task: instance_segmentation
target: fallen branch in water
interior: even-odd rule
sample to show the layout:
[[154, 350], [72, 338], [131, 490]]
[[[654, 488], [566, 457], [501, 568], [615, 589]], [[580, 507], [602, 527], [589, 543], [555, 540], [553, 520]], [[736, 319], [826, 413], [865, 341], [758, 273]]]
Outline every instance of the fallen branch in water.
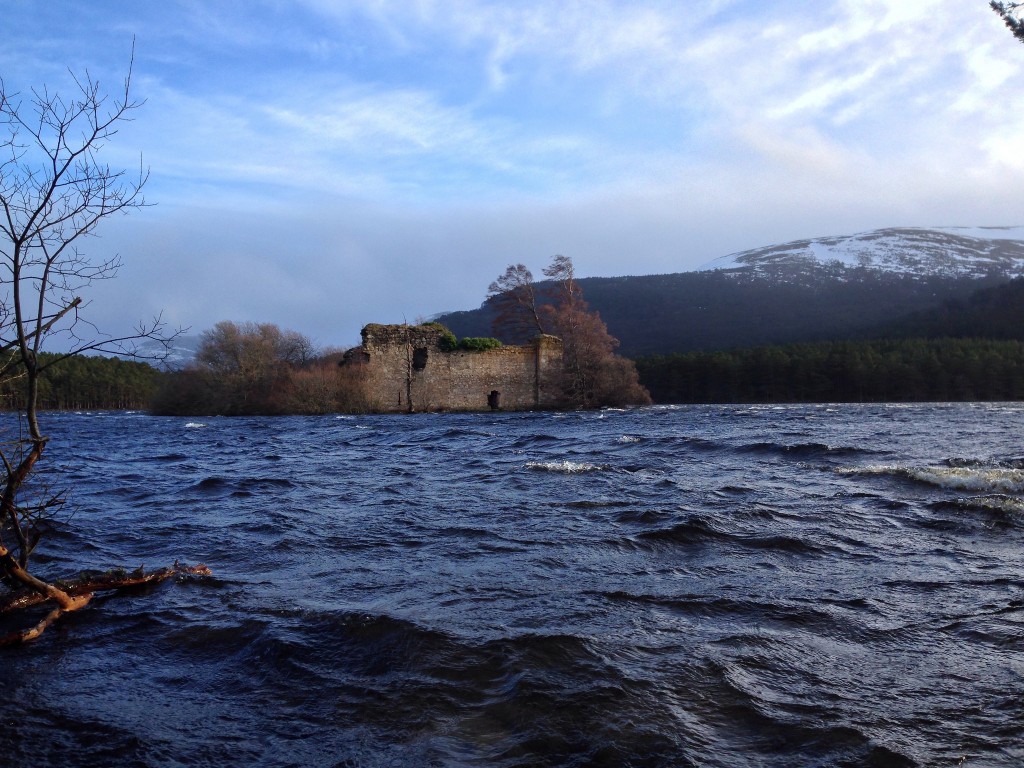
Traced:
[[[20, 644], [36, 639], [62, 614], [83, 608], [97, 592], [122, 590], [161, 582], [175, 576], [209, 576], [213, 574], [207, 566], [200, 564], [193, 566], [182, 565], [176, 562], [173, 566], [146, 573], [142, 567], [132, 572], [122, 570], [91, 574], [83, 574], [80, 578], [70, 581], [57, 582], [62, 592], [71, 599], [65, 604], [57, 606], [33, 627], [0, 636], [0, 646]], [[30, 589], [24, 589], [13, 593], [0, 600], [0, 614], [24, 609], [51, 601], [52, 597]]]

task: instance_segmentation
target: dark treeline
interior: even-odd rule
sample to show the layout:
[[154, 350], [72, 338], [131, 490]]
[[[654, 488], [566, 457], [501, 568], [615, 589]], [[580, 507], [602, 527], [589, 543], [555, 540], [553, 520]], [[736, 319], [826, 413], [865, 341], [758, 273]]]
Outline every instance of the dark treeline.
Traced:
[[1017, 341], [949, 338], [826, 342], [761, 347], [738, 350], [645, 357], [636, 362], [643, 383], [658, 403], [758, 402], [842, 402], [1024, 400], [1024, 343]]
[[[658, 403], [753, 402], [824, 402], [1024, 400], [1024, 341], [957, 338], [823, 342], [639, 358], [636, 363], [643, 383]], [[40, 407], [55, 410], [149, 409], [159, 413], [323, 413], [364, 409], [358, 368], [345, 371], [333, 356], [315, 358], [297, 366], [274, 366], [274, 374], [261, 379], [257, 388], [242, 387], [236, 379], [196, 368], [177, 372], [161, 372], [148, 364], [103, 357], [69, 357], [46, 370], [41, 381]], [[0, 384], [0, 405], [7, 411], [17, 406], [20, 395], [14, 381]]]
[[[979, 280], [944, 276], [921, 277], [863, 268], [846, 268], [830, 265], [807, 268], [804, 272], [781, 275], [746, 272], [705, 271], [663, 275], [607, 278], [580, 278], [578, 282], [592, 308], [599, 313], [611, 333], [621, 342], [618, 353], [630, 357], [804, 342], [873, 338], [891, 335], [881, 328], [896, 324], [911, 313], [928, 311], [944, 302], [964, 302], [975, 291], [1006, 280], [999, 274]], [[499, 308], [490, 299], [477, 310], [445, 314], [437, 319], [460, 336], [489, 335]], [[551, 284], [542, 281], [536, 288], [541, 299], [552, 293]], [[497, 333], [504, 342], [516, 341]]]
[[[39, 384], [38, 408], [46, 410], [90, 410], [147, 409], [157, 389], [160, 372], [147, 363], [97, 356], [74, 356], [61, 359], [59, 355], [43, 353], [38, 357], [44, 367]], [[24, 393], [18, 378], [0, 381], [0, 407], [5, 410], [23, 408]]]

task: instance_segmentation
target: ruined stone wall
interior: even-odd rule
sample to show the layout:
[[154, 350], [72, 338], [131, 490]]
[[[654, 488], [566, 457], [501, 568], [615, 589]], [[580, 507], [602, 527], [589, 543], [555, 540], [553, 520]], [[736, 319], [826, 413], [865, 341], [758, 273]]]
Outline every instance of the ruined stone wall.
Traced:
[[526, 345], [502, 347], [484, 351], [445, 351], [440, 344], [444, 331], [434, 326], [369, 325], [363, 329], [360, 356], [367, 366], [369, 394], [375, 409], [384, 412], [489, 410], [488, 397], [493, 390], [499, 392], [499, 404], [502, 410], [520, 410], [555, 407], [559, 404], [562, 358], [562, 344], [556, 337], [543, 336]]

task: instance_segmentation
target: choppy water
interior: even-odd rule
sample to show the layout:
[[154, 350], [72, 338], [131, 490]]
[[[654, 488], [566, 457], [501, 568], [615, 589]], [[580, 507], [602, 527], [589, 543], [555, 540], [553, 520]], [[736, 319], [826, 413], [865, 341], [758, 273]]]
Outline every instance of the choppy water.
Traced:
[[0, 651], [0, 759], [11, 765], [515, 766], [1017, 766], [1024, 757], [1024, 405], [657, 407], [628, 412], [190, 420], [131, 414], [50, 415], [51, 459], [61, 462], [79, 509], [51, 538], [37, 565], [57, 576], [80, 568], [206, 562], [216, 577], [161, 585], [142, 593], [97, 600], [29, 647]]

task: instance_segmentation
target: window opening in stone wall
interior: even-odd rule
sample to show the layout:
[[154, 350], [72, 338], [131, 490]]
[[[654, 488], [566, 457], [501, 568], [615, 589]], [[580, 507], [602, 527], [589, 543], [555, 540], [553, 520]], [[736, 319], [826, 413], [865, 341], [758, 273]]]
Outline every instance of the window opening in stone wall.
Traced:
[[424, 370], [427, 364], [428, 356], [428, 348], [416, 348], [413, 352], [412, 366], [414, 371], [420, 371]]

